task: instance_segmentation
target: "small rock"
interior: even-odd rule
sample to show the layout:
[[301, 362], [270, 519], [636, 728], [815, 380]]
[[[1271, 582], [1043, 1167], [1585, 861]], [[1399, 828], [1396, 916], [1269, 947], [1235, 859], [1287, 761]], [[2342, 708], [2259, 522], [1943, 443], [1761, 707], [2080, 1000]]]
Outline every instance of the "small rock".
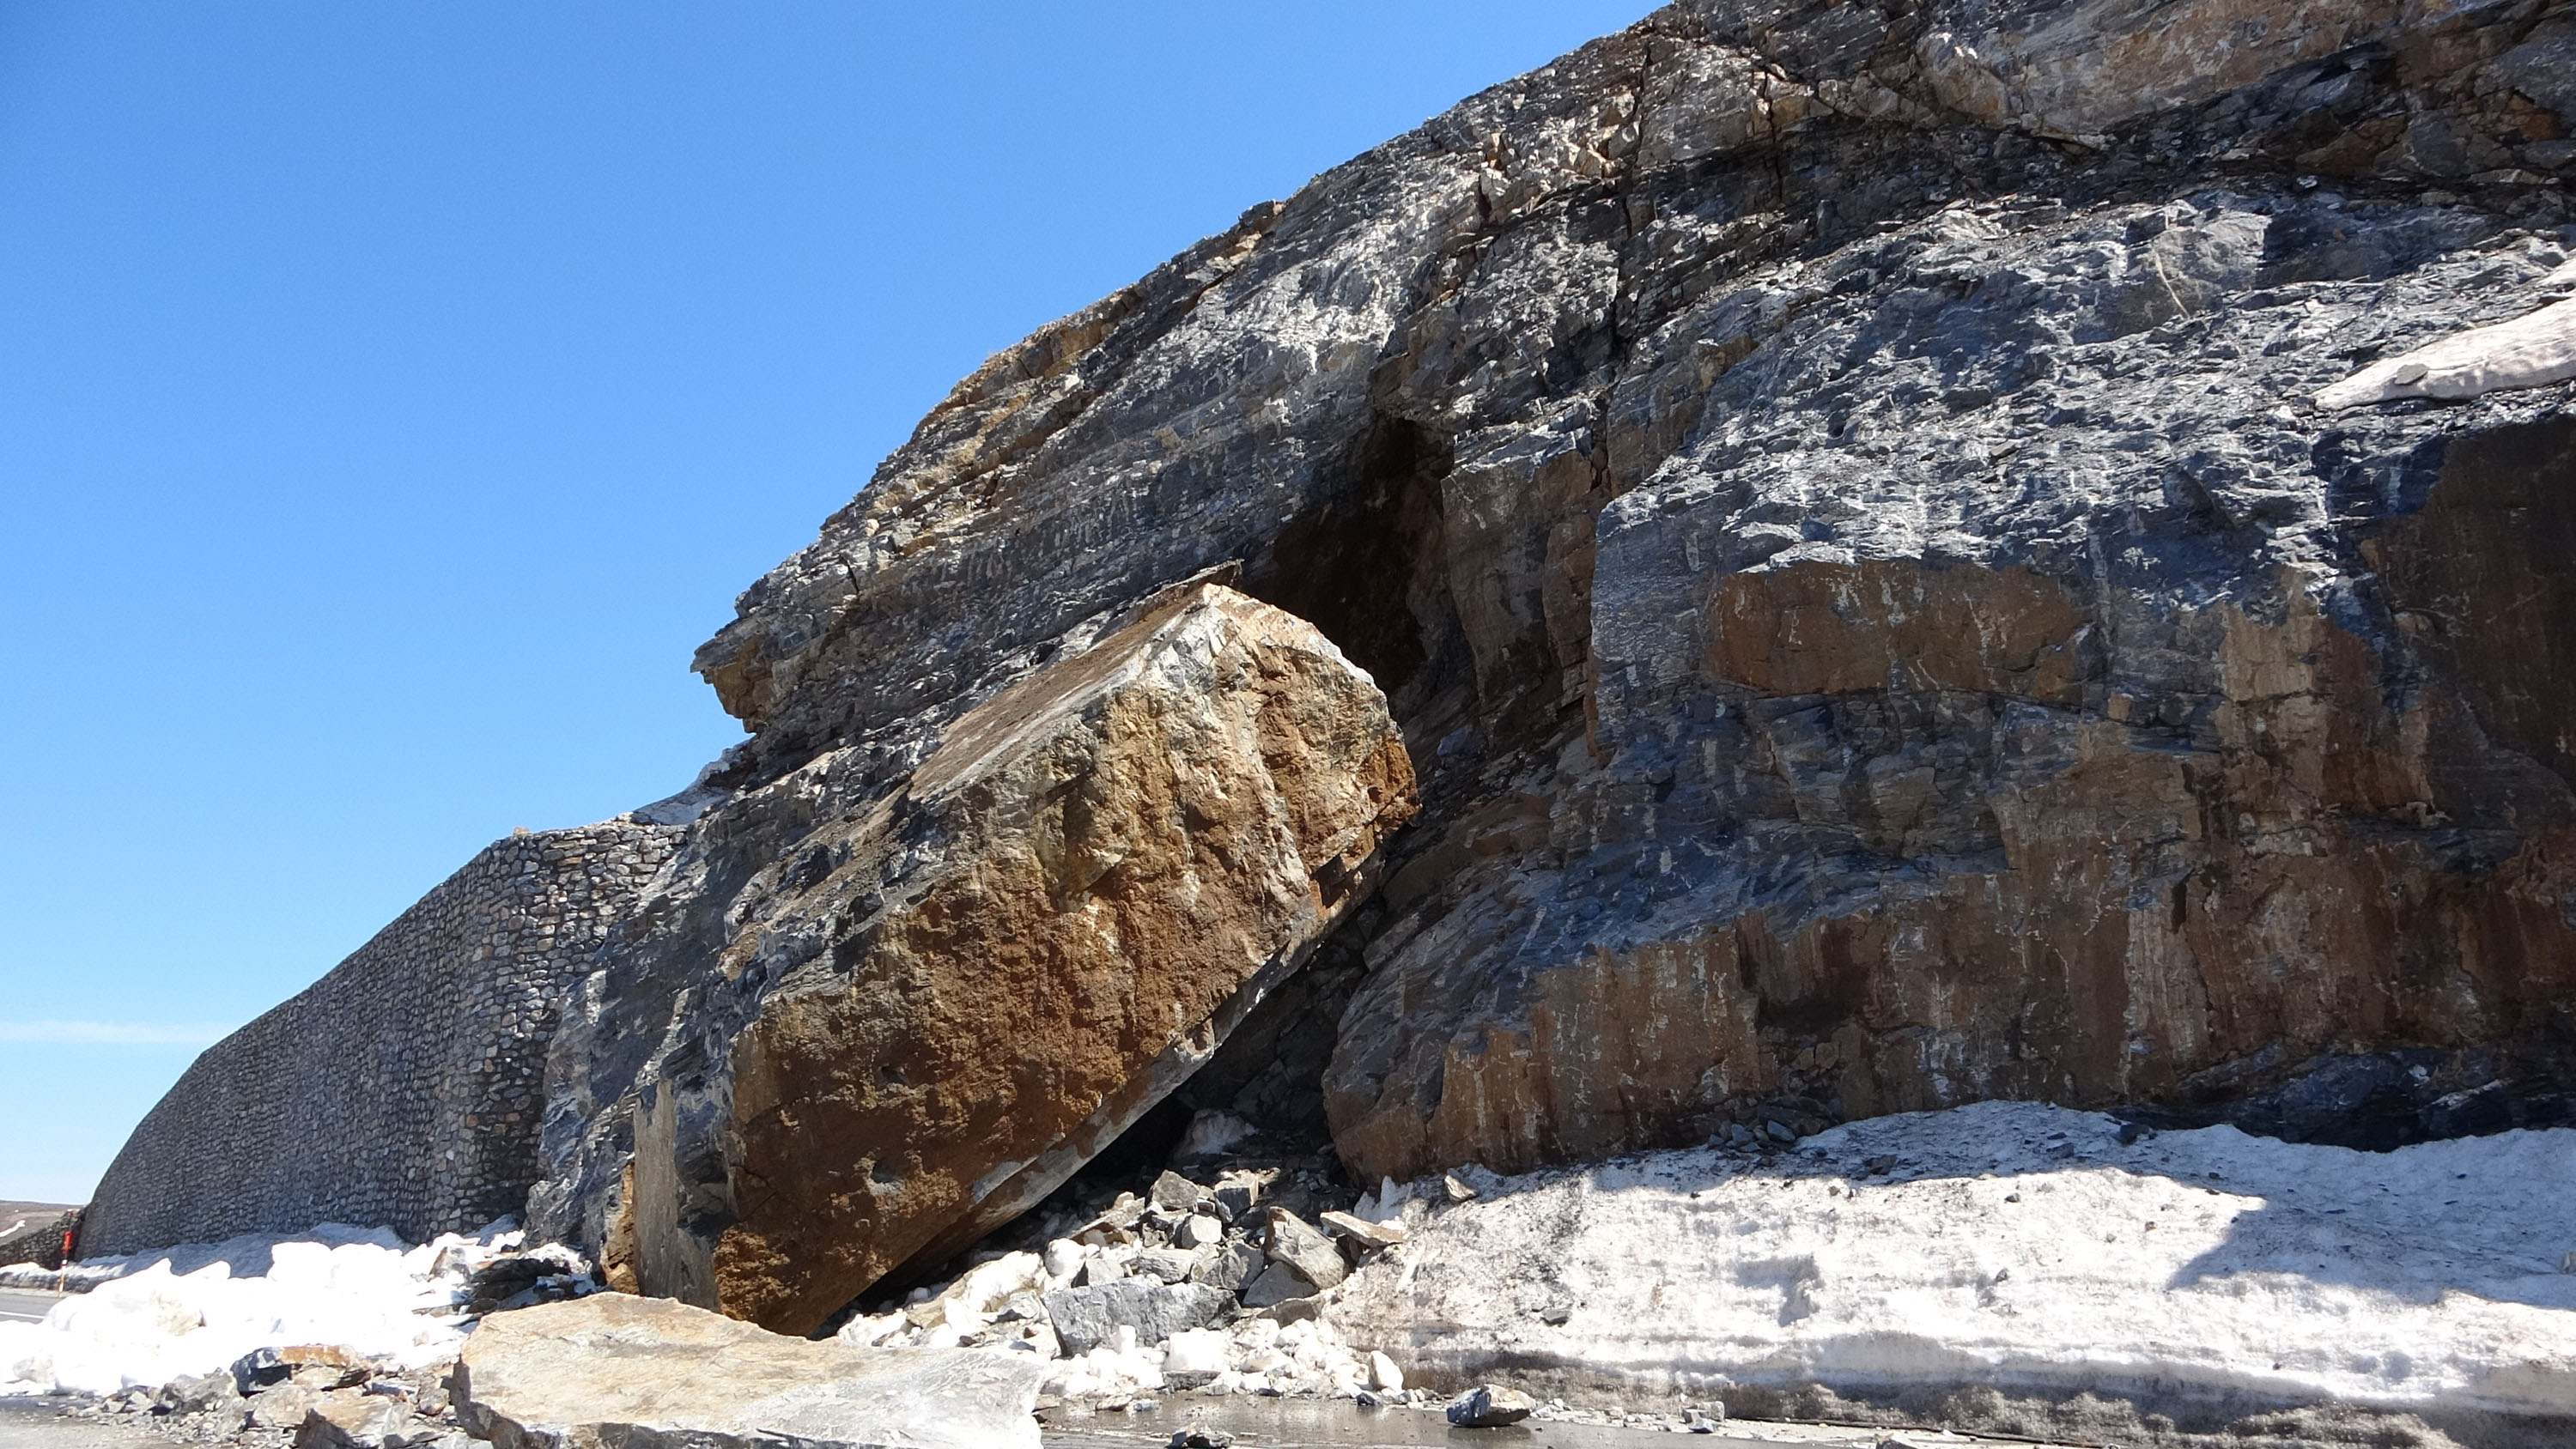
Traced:
[[1406, 1231], [1401, 1219], [1382, 1222], [1372, 1222], [1351, 1214], [1335, 1211], [1328, 1211], [1319, 1215], [1319, 1221], [1325, 1229], [1356, 1244], [1364, 1251], [1373, 1252], [1405, 1241]]
[[1270, 1174], [1252, 1171], [1235, 1171], [1220, 1175], [1213, 1194], [1215, 1204], [1221, 1216], [1230, 1222], [1244, 1219], [1266, 1197]]
[[1154, 1279], [1164, 1283], [1178, 1283], [1187, 1280], [1196, 1264], [1196, 1254], [1188, 1249], [1172, 1247], [1145, 1250], [1137, 1255], [1130, 1266], [1134, 1276]]
[[1387, 1393], [1400, 1393], [1405, 1387], [1403, 1373], [1390, 1357], [1379, 1351], [1372, 1351], [1367, 1357], [1368, 1387]]
[[1509, 1426], [1528, 1418], [1538, 1405], [1529, 1396], [1516, 1390], [1484, 1384], [1450, 1403], [1445, 1412], [1449, 1422], [1460, 1427], [1485, 1428]]
[[1077, 1276], [1077, 1285], [1083, 1287], [1096, 1287], [1123, 1280], [1128, 1276], [1125, 1266], [1115, 1259], [1104, 1255], [1089, 1258], [1084, 1261]]
[[252, 1396], [247, 1416], [248, 1423], [258, 1428], [288, 1431], [297, 1430], [311, 1410], [320, 1400], [322, 1392], [290, 1383], [281, 1383]]
[[1475, 1189], [1464, 1182], [1454, 1174], [1444, 1174], [1442, 1180], [1443, 1191], [1449, 1201], [1454, 1204], [1475, 1200], [1479, 1195]]
[[228, 1370], [176, 1379], [151, 1392], [150, 1410], [157, 1414], [192, 1413], [208, 1411], [232, 1403], [241, 1397], [234, 1375]]
[[1151, 1199], [1154, 1206], [1171, 1213], [1184, 1214], [1194, 1211], [1208, 1196], [1206, 1190], [1178, 1173], [1165, 1171], [1158, 1177], [1151, 1190]]
[[1266, 1256], [1258, 1247], [1238, 1239], [1222, 1243], [1200, 1255], [1190, 1274], [1190, 1281], [1210, 1285], [1235, 1294], [1244, 1293], [1266, 1266]]
[[1223, 1433], [1206, 1429], [1197, 1425], [1192, 1425], [1174, 1433], [1167, 1443], [1166, 1449], [1228, 1449], [1232, 1442], [1231, 1437]]
[[1274, 1263], [1290, 1264], [1315, 1288], [1328, 1288], [1339, 1284], [1347, 1275], [1347, 1267], [1337, 1248], [1323, 1233], [1285, 1209], [1273, 1207], [1268, 1214], [1267, 1253]]
[[337, 1390], [323, 1394], [296, 1428], [295, 1449], [410, 1449], [414, 1444], [425, 1445], [448, 1431], [422, 1423], [400, 1398], [355, 1390]]
[[1307, 1298], [1318, 1291], [1317, 1287], [1285, 1262], [1272, 1262], [1240, 1292], [1244, 1308], [1265, 1309], [1289, 1301]]
[[1182, 1248], [1195, 1250], [1212, 1246], [1222, 1241], [1224, 1236], [1224, 1226], [1217, 1218], [1204, 1214], [1192, 1214], [1181, 1222], [1174, 1235], [1174, 1242]]
[[1897, 1158], [1892, 1155], [1879, 1155], [1867, 1159], [1864, 1164], [1866, 1171], [1869, 1175], [1884, 1175], [1892, 1171], [1897, 1164]]

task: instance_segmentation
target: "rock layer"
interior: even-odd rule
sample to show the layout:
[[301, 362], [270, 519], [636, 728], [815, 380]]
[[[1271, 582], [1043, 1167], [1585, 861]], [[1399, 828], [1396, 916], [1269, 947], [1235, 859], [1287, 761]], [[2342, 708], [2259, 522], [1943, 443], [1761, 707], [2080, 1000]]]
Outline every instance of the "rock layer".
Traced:
[[[1692, 0], [1460, 105], [1008, 352], [959, 387], [816, 542], [755, 586], [698, 666], [756, 732], [732, 778], [778, 780], [826, 750], [880, 760], [890, 790], [938, 715], [1007, 687], [1103, 606], [1236, 558], [1244, 590], [1309, 618], [1382, 683], [1424, 779], [1425, 811], [1343, 945], [1369, 968], [1345, 1009], [1323, 1093], [1341, 1154], [1363, 1181], [1473, 1161], [1516, 1168], [1698, 1138], [1732, 1121], [1806, 1132], [1837, 1118], [2007, 1096], [2129, 1107], [2373, 1144], [2563, 1116], [2575, 1049], [2570, 794], [2549, 726], [2563, 610], [2547, 551], [2569, 457], [2549, 358], [2477, 372], [2514, 390], [2328, 414], [2305, 402], [2379, 360], [2536, 311], [2563, 293], [2576, 29], [2554, 3], [1811, 4]], [[746, 813], [701, 845], [710, 869], [778, 847]]]
[[[797, 812], [804, 830], [743, 899], [730, 941], [675, 1002], [605, 973], [595, 984], [596, 1017], [567, 1041], [574, 1072], [640, 1038], [656, 1047], [608, 1128], [580, 1140], [590, 1166], [620, 1174], [597, 1204], [612, 1271], [646, 1292], [674, 1295], [787, 1331], [806, 1332], [907, 1260], [936, 1261], [1034, 1204], [1184, 1079], [1366, 889], [1377, 844], [1412, 811], [1411, 767], [1375, 686], [1310, 626], [1216, 584], [1191, 584], [950, 723], [899, 793], [861, 809], [819, 809], [844, 761], [828, 755], [766, 790], [777, 813]], [[631, 1111], [631, 1139], [609, 1136]]]

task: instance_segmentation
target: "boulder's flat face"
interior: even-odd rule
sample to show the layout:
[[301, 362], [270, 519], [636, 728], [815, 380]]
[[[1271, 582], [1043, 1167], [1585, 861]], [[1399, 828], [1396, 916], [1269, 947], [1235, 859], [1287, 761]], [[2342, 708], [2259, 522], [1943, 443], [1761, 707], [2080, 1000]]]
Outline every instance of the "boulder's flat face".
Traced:
[[[787, 1331], [807, 1331], [907, 1259], [942, 1257], [1034, 1204], [1187, 1076], [1364, 890], [1377, 843], [1412, 811], [1411, 766], [1375, 685], [1307, 624], [1217, 585], [1192, 585], [952, 722], [897, 795], [850, 814], [816, 811], [772, 849], [757, 907], [738, 919], [714, 971], [688, 982], [679, 1002], [603, 981], [599, 1032], [657, 1039], [633, 1098], [631, 1169], [602, 1208], [613, 1265], [643, 1291], [673, 1295]], [[770, 788], [782, 809], [842, 764], [829, 758]]]
[[467, 1343], [457, 1374], [459, 1418], [502, 1449], [747, 1449], [797, 1441], [838, 1449], [976, 1449], [1040, 1443], [1034, 1410], [1044, 1367], [1034, 1355], [959, 1351], [879, 1351], [785, 1337], [671, 1300], [601, 1294], [487, 1317]]

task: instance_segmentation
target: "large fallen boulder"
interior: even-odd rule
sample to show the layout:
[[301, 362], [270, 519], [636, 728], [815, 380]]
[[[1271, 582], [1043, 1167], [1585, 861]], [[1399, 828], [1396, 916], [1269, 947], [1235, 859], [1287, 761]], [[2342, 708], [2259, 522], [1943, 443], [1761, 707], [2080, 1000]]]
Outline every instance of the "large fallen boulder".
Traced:
[[831, 1449], [995, 1449], [1040, 1443], [1034, 1411], [1045, 1364], [1035, 1354], [949, 1351], [883, 1351], [789, 1338], [669, 1300], [604, 1294], [492, 1316], [467, 1343], [455, 1377], [457, 1414], [472, 1431], [502, 1449], [641, 1449], [683, 1444], [693, 1449], [773, 1449], [784, 1441]]
[[[1215, 583], [1179, 589], [948, 724], [900, 788], [874, 796], [859, 751], [828, 754], [729, 808], [732, 828], [772, 831], [765, 869], [738, 889], [694, 973], [659, 974], [654, 942], [601, 975], [561, 1079], [611, 1110], [585, 1117], [560, 1205], [587, 1219], [619, 1283], [804, 1333], [907, 1260], [937, 1261], [1037, 1202], [1187, 1077], [1358, 897], [1378, 843], [1413, 810], [1411, 763], [1372, 680], [1308, 624]], [[600, 1074], [643, 1049], [651, 1053], [620, 1098]], [[711, 882], [682, 874], [688, 909], [703, 911]]]

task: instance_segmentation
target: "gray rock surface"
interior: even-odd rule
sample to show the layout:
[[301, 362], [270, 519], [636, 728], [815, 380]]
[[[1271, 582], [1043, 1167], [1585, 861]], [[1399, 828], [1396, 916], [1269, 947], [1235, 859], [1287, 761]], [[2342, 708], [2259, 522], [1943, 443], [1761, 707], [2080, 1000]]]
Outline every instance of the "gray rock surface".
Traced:
[[[729, 761], [658, 912], [704, 924], [615, 953], [645, 982], [681, 953], [800, 951], [726, 935], [814, 819], [890, 797], [950, 721], [1174, 581], [1240, 560], [1239, 588], [1311, 621], [1377, 679], [1423, 773], [1425, 808], [1336, 948], [1355, 966], [1322, 1095], [1340, 1154], [1363, 1180], [1475, 1162], [1506, 1170], [1746, 1128], [1773, 1142], [1870, 1113], [2026, 1095], [2374, 1142], [2564, 1114], [2568, 1051], [2553, 1014], [2576, 978], [2576, 766], [2547, 726], [2576, 657], [2557, 557], [2572, 450], [2561, 385], [2324, 413], [2303, 400], [2381, 358], [2538, 308], [2567, 250], [2559, 7], [2288, 0], [1808, 5], [1692, 0], [1461, 104], [998, 357], [958, 387], [815, 542], [754, 586], [697, 665], [755, 736]], [[777, 785], [830, 761], [828, 791], [783, 813]]]
[[639, 1449], [643, 1446], [754, 1449], [787, 1441], [846, 1449], [980, 1449], [1039, 1445], [1034, 1410], [1043, 1364], [1032, 1354], [949, 1351], [873, 1351], [785, 1337], [669, 1300], [603, 1295], [491, 1316], [468, 1341], [455, 1376], [459, 1418], [498, 1449]]
[[1219, 1288], [1198, 1283], [1165, 1283], [1132, 1278], [1099, 1286], [1056, 1291], [1043, 1295], [1044, 1308], [1067, 1357], [1082, 1354], [1102, 1346], [1116, 1346], [1118, 1328], [1133, 1327], [1138, 1344], [1162, 1343], [1174, 1334], [1213, 1322], [1231, 1306], [1231, 1295]]

